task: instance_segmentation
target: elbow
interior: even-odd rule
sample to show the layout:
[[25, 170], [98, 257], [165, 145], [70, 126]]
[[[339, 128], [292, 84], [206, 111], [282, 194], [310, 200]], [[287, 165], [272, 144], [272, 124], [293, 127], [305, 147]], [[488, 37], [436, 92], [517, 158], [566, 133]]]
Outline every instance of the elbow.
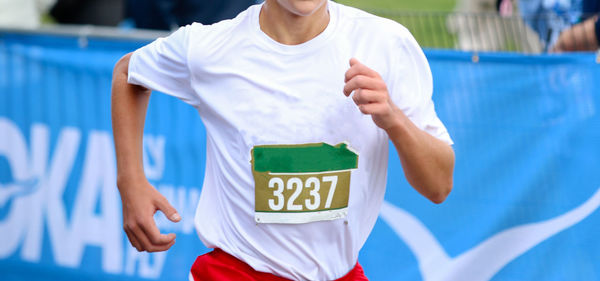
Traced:
[[450, 191], [446, 191], [448, 192], [440, 192], [428, 197], [428, 199], [432, 202], [436, 204], [440, 204], [444, 202], [449, 194]]
[[436, 204], [440, 204], [444, 202], [452, 190], [453, 187], [452, 178], [451, 178], [445, 182], [439, 185], [437, 189], [433, 192], [426, 197], [431, 201]]
[[431, 189], [429, 189], [433, 191], [429, 196], [427, 196], [429, 200], [436, 204], [440, 204], [444, 202], [452, 190], [453, 188], [453, 178], [455, 157], [452, 149], [450, 149], [447, 163], [448, 164], [444, 167], [448, 167], [442, 171], [437, 174], [441, 175], [435, 180], [437, 181]]
[[410, 178], [406, 178], [409, 182], [419, 193], [432, 202], [436, 204], [440, 204], [444, 202], [452, 190], [453, 186], [453, 181], [452, 176], [448, 176], [450, 177], [437, 178], [432, 181], [428, 182], [416, 182]]

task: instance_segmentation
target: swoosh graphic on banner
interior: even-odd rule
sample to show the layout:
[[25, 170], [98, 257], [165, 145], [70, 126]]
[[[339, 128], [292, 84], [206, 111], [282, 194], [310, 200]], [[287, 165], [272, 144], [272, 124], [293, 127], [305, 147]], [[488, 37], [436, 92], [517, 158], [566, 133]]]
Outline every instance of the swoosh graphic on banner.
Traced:
[[32, 193], [37, 190], [38, 184], [38, 179], [29, 179], [29, 180], [13, 183], [5, 185], [0, 185], [0, 207], [4, 206], [7, 202], [13, 198], [20, 196], [26, 195]]
[[575, 208], [561, 215], [544, 221], [522, 225], [507, 229], [496, 234], [474, 247], [454, 258], [449, 257], [441, 245], [425, 225], [415, 216], [387, 202], [383, 202], [380, 214], [382, 218], [408, 246], [415, 255], [418, 261], [420, 270], [425, 281], [460, 280], [483, 281], [489, 280], [499, 271], [510, 262], [540, 243], [558, 233], [576, 224], [594, 212], [600, 205], [600, 187], [587, 201]]

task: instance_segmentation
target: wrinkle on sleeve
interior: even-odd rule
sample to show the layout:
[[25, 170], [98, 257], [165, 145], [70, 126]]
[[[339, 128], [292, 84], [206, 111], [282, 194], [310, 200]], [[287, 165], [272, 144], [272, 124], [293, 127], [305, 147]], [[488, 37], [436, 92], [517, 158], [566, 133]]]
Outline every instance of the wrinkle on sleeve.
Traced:
[[433, 84], [431, 71], [427, 60], [422, 50], [414, 38], [407, 29], [403, 28], [400, 34], [398, 51], [394, 53], [394, 57], [392, 58], [390, 95], [395, 104], [399, 107], [416, 126], [422, 130], [450, 145], [454, 144], [445, 126], [437, 116], [432, 98], [433, 90]]
[[188, 56], [190, 34], [194, 25], [189, 25], [180, 28], [169, 36], [163, 38], [159, 38], [151, 43], [135, 51], [130, 58], [128, 74], [128, 83], [143, 86], [150, 89], [174, 96], [193, 106], [197, 106], [199, 102], [197, 95], [192, 87]]

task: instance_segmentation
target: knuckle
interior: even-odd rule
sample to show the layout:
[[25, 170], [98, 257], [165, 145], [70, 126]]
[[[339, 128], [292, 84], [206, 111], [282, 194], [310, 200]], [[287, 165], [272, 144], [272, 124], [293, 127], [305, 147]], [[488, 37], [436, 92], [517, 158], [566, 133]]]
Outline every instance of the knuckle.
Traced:
[[364, 105], [360, 105], [362, 106], [359, 106], [359, 110], [364, 114], [368, 113], [367, 112], [366, 107]]
[[130, 243], [132, 247], [139, 251], [140, 247], [130, 239]]
[[142, 243], [140, 243], [138, 251], [140, 252], [147, 251], [148, 251], [149, 246], [145, 245]]
[[157, 195], [155, 199], [156, 201], [156, 203], [168, 203], [168, 201], [164, 195], [163, 195], [159, 192], [157, 192]]
[[136, 230], [138, 227], [137, 223], [135, 222], [130, 221], [124, 224], [124, 229], [130, 231]]
[[152, 195], [151, 201], [154, 206], [159, 205], [164, 202], [165, 199], [164, 198], [157, 190], [153, 197]]
[[160, 244], [161, 241], [160, 241], [159, 237], [155, 236], [150, 236], [149, 239], [152, 244]]
[[358, 77], [357, 76], [353, 76], [348, 78], [350, 79], [348, 80], [347, 84], [351, 85], [355, 84]]
[[373, 97], [374, 101], [378, 102], [383, 102], [386, 98], [386, 97], [385, 93], [381, 91], [376, 91], [378, 92], [374, 92]]
[[129, 226], [125, 227], [124, 226], [124, 231], [128, 237], [134, 237], [134, 234], [133, 233], [135, 232], [133, 228]]
[[162, 200], [164, 199], [157, 198], [154, 203], [154, 206], [155, 204], [157, 210], [168, 211], [170, 208], [170, 206], [167, 200], [166, 202], [166, 199]]
[[366, 81], [364, 76], [358, 76], [356, 79], [357, 84], [361, 85], [365, 85], [364, 84]]
[[134, 232], [140, 229], [140, 228], [139, 224], [135, 223], [133, 223], [129, 225], [129, 230], [133, 232]]
[[140, 228], [142, 224], [142, 222], [141, 221], [136, 219], [136, 220], [132, 222], [129, 224], [129, 228], [132, 230], [136, 230]]
[[369, 99], [369, 100], [373, 98], [373, 94], [374, 94], [372, 90], [364, 90], [363, 93], [363, 98], [365, 99]]
[[147, 219], [143, 216], [137, 216], [134, 218], [134, 222], [133, 225], [135, 225], [137, 227], [146, 225], [147, 221]]

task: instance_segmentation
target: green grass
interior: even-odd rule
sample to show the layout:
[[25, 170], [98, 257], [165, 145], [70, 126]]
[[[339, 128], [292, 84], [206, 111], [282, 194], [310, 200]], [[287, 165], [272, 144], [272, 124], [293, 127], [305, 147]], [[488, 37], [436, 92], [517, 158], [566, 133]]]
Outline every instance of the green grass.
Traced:
[[431, 48], [452, 48], [455, 46], [456, 36], [448, 32], [446, 25], [446, 19], [447, 13], [451, 12], [454, 8], [456, 0], [352, 0], [338, 0], [337, 2], [350, 6], [356, 7], [380, 16], [392, 19], [402, 24], [409, 29], [422, 47]]
[[337, 2], [347, 5], [365, 9], [383, 10], [387, 10], [391, 9], [395, 11], [441, 11], [448, 12], [453, 10], [456, 2], [455, 0], [338, 0]]

